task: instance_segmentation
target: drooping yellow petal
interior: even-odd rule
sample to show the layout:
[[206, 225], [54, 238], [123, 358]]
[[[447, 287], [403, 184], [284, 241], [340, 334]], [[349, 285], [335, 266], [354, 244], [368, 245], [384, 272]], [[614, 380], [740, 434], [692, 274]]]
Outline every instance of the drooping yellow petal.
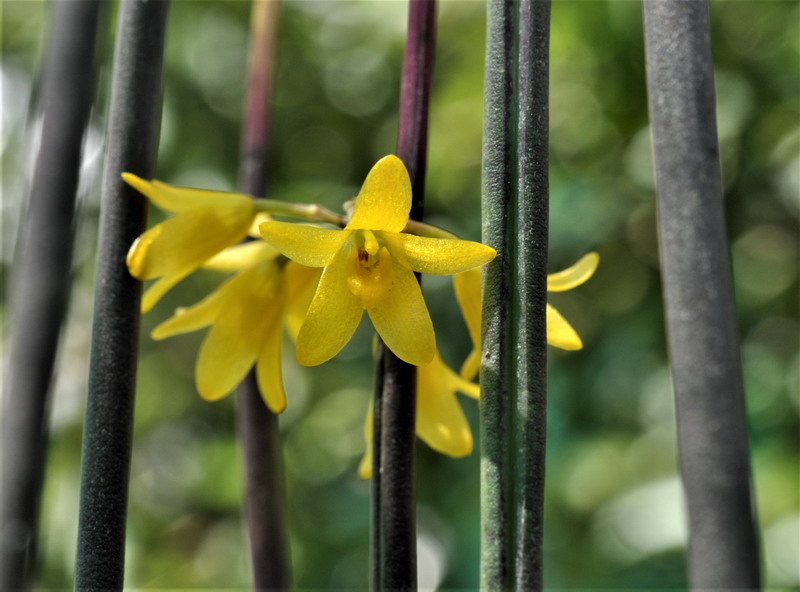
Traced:
[[373, 399], [370, 400], [365, 420], [364, 432], [365, 446], [365, 452], [359, 465], [358, 474], [361, 479], [370, 479], [372, 475], [373, 437], [373, 426], [374, 408]]
[[199, 393], [208, 400], [214, 400], [224, 396], [234, 389], [252, 367], [261, 351], [263, 338], [271, 324], [275, 323], [280, 309], [280, 291], [277, 266], [272, 261], [244, 270], [224, 285], [223, 305], [199, 352], [196, 369], [196, 380]]
[[220, 287], [198, 303], [190, 307], [177, 309], [174, 315], [154, 328], [151, 333], [151, 337], [155, 340], [161, 340], [172, 336], [197, 330], [210, 325], [215, 321], [222, 307], [225, 303], [225, 291]]
[[296, 353], [298, 361], [305, 366], [313, 366], [326, 362], [338, 353], [349, 341], [356, 329], [363, 313], [363, 306], [360, 299], [349, 290], [347, 283], [349, 249], [343, 248], [337, 254], [332, 263], [325, 268], [305, 319], [297, 337]]
[[480, 357], [481, 353], [479, 347], [477, 350], [474, 346], [463, 363], [459, 374], [466, 380], [472, 380], [477, 376], [480, 369]]
[[232, 202], [236, 202], [241, 205], [252, 202], [251, 197], [238, 193], [215, 191], [183, 187], [177, 187], [166, 184], [157, 180], [147, 181], [131, 173], [124, 172], [121, 176], [125, 182], [149, 199], [153, 204], [166, 211], [177, 213], [203, 206], [218, 204], [222, 203], [236, 207]]
[[474, 268], [465, 272], [453, 276], [453, 284], [456, 297], [471, 338], [473, 348], [480, 350], [482, 305], [481, 268]]
[[256, 376], [259, 389], [268, 408], [274, 413], [282, 413], [286, 407], [286, 397], [282, 378], [281, 355], [282, 334], [280, 316], [275, 314], [273, 322], [266, 328], [256, 364]]
[[418, 367], [418, 385], [416, 430], [419, 437], [435, 450], [453, 457], [461, 457], [472, 453], [473, 439], [467, 420], [452, 388], [453, 380], [458, 378], [443, 362], [437, 353], [430, 365]]
[[401, 233], [385, 232], [379, 232], [379, 236], [388, 247], [393, 256], [410, 269], [423, 273], [435, 275], [446, 275], [457, 274], [482, 265], [494, 259], [496, 252], [493, 248], [476, 242], [456, 239], [429, 238]]
[[593, 251], [584, 256], [574, 264], [568, 268], [559, 272], [547, 275], [547, 290], [555, 292], [570, 290], [584, 283], [592, 277], [599, 263], [599, 255]]
[[581, 339], [572, 327], [554, 307], [548, 304], [546, 310], [547, 342], [549, 345], [566, 350], [580, 350], [583, 346]]
[[239, 271], [264, 260], [273, 259], [279, 255], [278, 251], [262, 240], [248, 242], [230, 247], [224, 250], [206, 261], [202, 267], [211, 270], [228, 272]]
[[402, 231], [408, 221], [412, 200], [412, 190], [409, 176], [405, 166], [399, 158], [391, 154], [378, 161], [369, 172], [356, 200], [352, 217], [345, 230], [365, 229], [398, 232]]
[[324, 267], [330, 264], [351, 233], [349, 232], [306, 225], [280, 222], [266, 222], [261, 224], [259, 228], [263, 239], [287, 257], [303, 265], [311, 267]]
[[385, 296], [377, 306], [368, 309], [369, 315], [377, 331], [390, 350], [402, 360], [418, 366], [430, 363], [435, 353], [435, 338], [432, 323], [419, 285], [412, 271], [400, 265], [393, 265], [391, 276], [391, 283]]
[[284, 320], [286, 328], [292, 340], [296, 342], [301, 327], [305, 319], [310, 305], [315, 293], [322, 271], [321, 269], [308, 267], [289, 261], [284, 268], [284, 285], [286, 294], [284, 308]]
[[161, 278], [148, 287], [142, 295], [140, 310], [142, 314], [149, 312], [162, 297], [175, 285], [191, 273], [192, 269], [183, 269], [178, 273], [167, 275]]

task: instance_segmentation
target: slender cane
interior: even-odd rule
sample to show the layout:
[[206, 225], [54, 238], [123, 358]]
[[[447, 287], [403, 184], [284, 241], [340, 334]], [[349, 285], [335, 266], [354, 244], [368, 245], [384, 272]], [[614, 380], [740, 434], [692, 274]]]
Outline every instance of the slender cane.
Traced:
[[759, 589], [760, 575], [740, 358], [735, 323], [735, 308], [723, 207], [719, 150], [716, 127], [714, 83], [707, 5], [706, 1], [644, 0], [646, 59], [649, 101], [655, 153], [662, 271], [668, 340], [676, 404], [681, 469], [689, 516], [689, 576], [693, 589]]
[[125, 264], [126, 253], [136, 237], [143, 232], [146, 221], [146, 201], [137, 192], [123, 183], [120, 173], [129, 171], [145, 178], [152, 177], [160, 123], [162, 66], [166, 20], [169, 4], [167, 0], [123, 0], [120, 8], [107, 139], [108, 150], [106, 158], [102, 196], [88, 393], [83, 442], [78, 540], [75, 581], [75, 590], [122, 590], [123, 580], [126, 519], [132, 432], [141, 284], [130, 275]]
[[12, 281], [11, 326], [0, 433], [2, 457], [0, 489], [0, 590], [23, 589], [29, 586], [36, 554], [37, 525], [48, 439], [46, 426], [48, 398], [60, 331], [67, 306], [74, 227], [75, 200], [78, 186], [82, 141], [92, 102], [95, 72], [94, 60], [98, 19], [101, 3], [95, 0], [53, 1], [52, 8], [50, 42], [43, 72], [43, 113], [42, 136], [26, 219]]
[[[416, 590], [416, 530], [414, 456], [416, 405], [416, 368], [400, 360], [381, 343], [378, 351], [379, 381], [376, 381], [373, 439], [375, 446], [373, 461], [373, 535], [372, 582], [374, 590]], [[401, 93], [401, 102], [397, 154], [409, 171], [413, 195], [411, 219], [421, 220], [423, 213], [429, 101], [435, 44], [435, 0], [410, 0], [409, 14]]]
[[[284, 517], [284, 482], [279, 433], [278, 418], [267, 408], [259, 391], [253, 370], [239, 387], [237, 413], [237, 421], [243, 449], [246, 471], [245, 513], [249, 535], [251, 564], [254, 590], [286, 590], [290, 584], [290, 569]], [[278, 0], [255, 0], [252, 4], [247, 94], [242, 132], [242, 145], [240, 187], [244, 193], [264, 197], [267, 193], [270, 109], [273, 87], [279, 5]]]

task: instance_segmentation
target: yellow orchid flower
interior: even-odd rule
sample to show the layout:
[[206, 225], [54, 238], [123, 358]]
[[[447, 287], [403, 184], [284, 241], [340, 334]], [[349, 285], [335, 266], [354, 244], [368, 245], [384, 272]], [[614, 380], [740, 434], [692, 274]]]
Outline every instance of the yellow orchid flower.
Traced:
[[143, 294], [141, 308], [143, 313], [149, 311], [165, 293], [181, 280], [197, 269], [207, 260], [224, 249], [241, 241], [246, 235], [256, 213], [254, 200], [247, 195], [169, 186], [156, 180], [146, 181], [130, 173], [122, 173], [123, 180], [145, 196], [155, 205], [176, 215], [149, 229], [134, 242], [127, 255], [126, 261], [130, 274], [140, 280], [159, 279]]
[[[452, 457], [462, 457], [470, 454], [473, 447], [473, 437], [468, 423], [456, 396], [456, 392], [460, 392], [475, 399], [479, 399], [479, 386], [459, 376], [444, 363], [437, 351], [431, 364], [417, 367], [416, 435], [434, 450]], [[372, 440], [373, 406], [370, 402], [365, 425], [366, 450], [358, 469], [359, 476], [364, 479], [370, 479], [372, 471]]]
[[229, 248], [208, 261], [205, 267], [222, 271], [241, 271], [223, 284], [203, 300], [193, 306], [177, 310], [175, 315], [155, 328], [150, 335], [157, 340], [211, 326], [198, 354], [195, 373], [198, 392], [206, 400], [217, 400], [235, 389], [255, 363], [258, 386], [269, 409], [275, 413], [283, 412], [286, 404], [281, 368], [281, 329], [285, 321], [290, 333], [308, 308], [320, 271], [291, 262], [279, 261], [277, 252], [261, 240]]
[[265, 222], [260, 225], [262, 237], [285, 256], [305, 266], [325, 268], [297, 340], [296, 354], [301, 364], [308, 366], [321, 364], [336, 355], [349, 341], [366, 309], [378, 333], [390, 349], [401, 359], [415, 365], [426, 365], [432, 361], [435, 351], [435, 338], [432, 323], [414, 272], [442, 275], [459, 273], [491, 261], [496, 254], [493, 248], [475, 242], [453, 239], [421, 237], [402, 233], [408, 221], [412, 196], [408, 172], [400, 159], [391, 155], [380, 160], [370, 171], [355, 202], [352, 218], [343, 230], [338, 230], [278, 222]]
[[[457, 298], [470, 334], [473, 349], [462, 366], [461, 375], [468, 379], [474, 378], [478, 373], [480, 366], [481, 334], [481, 276], [480, 269], [474, 269], [454, 276], [454, 286]], [[592, 277], [599, 263], [599, 254], [591, 252], [565, 270], [547, 276], [547, 290], [553, 292], [570, 290], [584, 283]], [[547, 344], [566, 350], [580, 350], [583, 345], [581, 339], [572, 327], [554, 307], [547, 303], [546, 316]]]

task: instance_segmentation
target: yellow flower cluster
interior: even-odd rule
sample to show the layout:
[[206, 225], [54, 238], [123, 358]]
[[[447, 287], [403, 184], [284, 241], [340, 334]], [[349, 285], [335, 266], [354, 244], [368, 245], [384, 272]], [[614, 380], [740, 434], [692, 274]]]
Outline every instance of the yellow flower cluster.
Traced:
[[[142, 280], [158, 280], [144, 293], [141, 312], [148, 312], [167, 291], [201, 266], [235, 274], [196, 305], [179, 309], [151, 332], [154, 340], [210, 327], [197, 358], [195, 377], [200, 396], [214, 401], [230, 393], [254, 366], [261, 394], [271, 411], [279, 414], [287, 406], [281, 371], [282, 330], [284, 326], [296, 344], [297, 360], [308, 367], [329, 361], [349, 342], [365, 311], [388, 348], [404, 361], [418, 366], [417, 435], [434, 449], [450, 456], [464, 456], [472, 452], [472, 433], [455, 395], [456, 391], [478, 399], [479, 386], [471, 381], [479, 370], [481, 309], [481, 266], [495, 258], [495, 250], [483, 244], [451, 238], [434, 238], [405, 233], [411, 206], [411, 185], [405, 166], [395, 155], [381, 159], [369, 173], [355, 201], [351, 217], [341, 229], [275, 221], [259, 210], [258, 202], [247, 195], [174, 187], [125, 173], [123, 179], [159, 207], [176, 215], [146, 231], [131, 247], [126, 260], [131, 275]], [[433, 326], [414, 272], [453, 276], [456, 294], [474, 347], [458, 376], [442, 361], [437, 351]], [[568, 290], [586, 281], [597, 267], [598, 257], [592, 252], [566, 271], [548, 276], [548, 291]], [[547, 306], [548, 343], [566, 349], [578, 349], [583, 345], [573, 329], [554, 308]], [[366, 425], [367, 451], [358, 473], [369, 477], [371, 448], [371, 409]], [[262, 240], [239, 243], [249, 235]]]

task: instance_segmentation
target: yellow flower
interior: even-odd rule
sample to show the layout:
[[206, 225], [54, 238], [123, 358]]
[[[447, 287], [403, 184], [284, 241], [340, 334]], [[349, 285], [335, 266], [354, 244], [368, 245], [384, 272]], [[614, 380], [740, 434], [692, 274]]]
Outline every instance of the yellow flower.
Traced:
[[493, 260], [496, 251], [480, 243], [450, 239], [421, 237], [402, 233], [408, 221], [412, 197], [409, 176], [403, 163], [394, 155], [380, 160], [369, 173], [356, 200], [352, 218], [343, 231], [279, 222], [267, 222], [259, 225], [263, 238], [290, 259], [311, 267], [324, 267], [320, 282], [297, 339], [297, 357], [301, 364], [311, 366], [323, 363], [338, 353], [352, 337], [366, 308], [378, 334], [398, 357], [411, 364], [424, 365], [432, 361], [435, 350], [434, 330], [414, 272], [442, 275], [456, 274]]
[[[470, 334], [473, 349], [462, 366], [461, 375], [468, 379], [475, 378], [480, 367], [481, 333], [481, 276], [480, 269], [474, 269], [454, 276], [455, 292]], [[566, 291], [583, 284], [594, 274], [599, 262], [598, 253], [590, 252], [570, 267], [562, 271], [547, 276], [547, 290], [554, 292]], [[547, 338], [548, 344], [565, 350], [578, 350], [582, 348], [582, 341], [573, 328], [555, 308], [548, 303], [546, 310]]]
[[[479, 386], [459, 376], [444, 363], [437, 352], [430, 364], [417, 368], [416, 435], [435, 450], [452, 457], [462, 457], [470, 454], [473, 447], [473, 439], [469, 425], [456, 397], [456, 392], [460, 392], [475, 399], [479, 399]], [[370, 402], [365, 425], [366, 450], [358, 469], [359, 476], [364, 479], [370, 478], [372, 470], [372, 440], [373, 406]]]
[[310, 302], [320, 271], [289, 262], [282, 266], [276, 251], [260, 240], [228, 248], [207, 262], [206, 267], [223, 271], [242, 270], [200, 302], [188, 308], [178, 309], [173, 317], [156, 327], [151, 334], [155, 340], [211, 326], [198, 354], [195, 373], [198, 392], [206, 400], [217, 400], [232, 391], [255, 364], [257, 383], [267, 405], [275, 413], [281, 413], [287, 405], [281, 370], [281, 329], [285, 321], [290, 333], [298, 326]]
[[241, 241], [246, 235], [256, 213], [253, 199], [246, 195], [175, 187], [156, 181], [146, 181], [130, 173], [122, 173], [123, 180], [136, 189], [161, 209], [178, 214], [148, 230], [135, 241], [128, 252], [126, 261], [131, 275], [141, 280], [161, 278], [143, 294], [141, 308], [143, 313], [149, 311], [163, 295], [177, 283], [201, 266], [204, 262], [224, 249]]

